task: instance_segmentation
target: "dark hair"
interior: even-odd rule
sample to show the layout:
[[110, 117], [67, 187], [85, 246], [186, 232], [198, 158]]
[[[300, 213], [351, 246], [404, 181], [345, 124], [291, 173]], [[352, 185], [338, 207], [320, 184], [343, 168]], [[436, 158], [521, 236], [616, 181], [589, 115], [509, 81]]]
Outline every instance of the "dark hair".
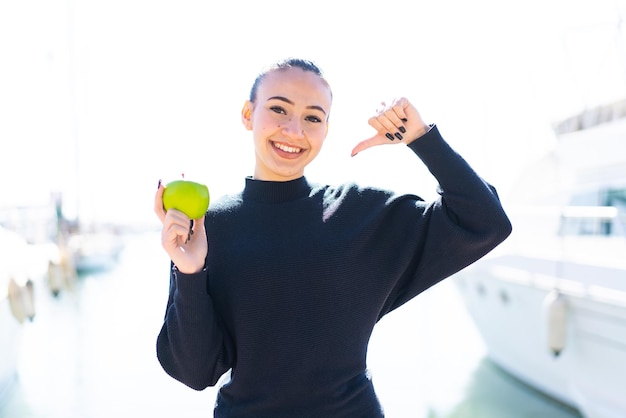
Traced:
[[[316, 64], [309, 60], [296, 58], [289, 58], [278, 62], [268, 67], [260, 73], [257, 76], [250, 91], [249, 101], [255, 103], [257, 96], [257, 91], [260, 84], [266, 75], [276, 70], [283, 70], [293, 68], [299, 68], [305, 71], [311, 72], [319, 76], [326, 84], [331, 89], [321, 70]], [[331, 92], [331, 98], [332, 96], [332, 90]]]

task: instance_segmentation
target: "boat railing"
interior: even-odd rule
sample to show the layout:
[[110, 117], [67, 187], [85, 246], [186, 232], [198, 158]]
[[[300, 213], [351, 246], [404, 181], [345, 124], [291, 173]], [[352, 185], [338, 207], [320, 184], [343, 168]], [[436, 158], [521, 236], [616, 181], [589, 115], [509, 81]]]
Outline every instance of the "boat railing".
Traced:
[[557, 236], [589, 236], [612, 237], [622, 237], [626, 239], [626, 213], [615, 206], [527, 206], [508, 207], [507, 212], [511, 215], [513, 222], [524, 226], [518, 229], [519, 233], [535, 236], [539, 233], [543, 235], [547, 230], [555, 231]]
[[626, 224], [624, 214], [620, 214], [618, 208], [613, 206], [567, 206], [562, 208], [560, 216], [559, 229], [559, 235], [564, 236], [619, 236], [626, 237]]

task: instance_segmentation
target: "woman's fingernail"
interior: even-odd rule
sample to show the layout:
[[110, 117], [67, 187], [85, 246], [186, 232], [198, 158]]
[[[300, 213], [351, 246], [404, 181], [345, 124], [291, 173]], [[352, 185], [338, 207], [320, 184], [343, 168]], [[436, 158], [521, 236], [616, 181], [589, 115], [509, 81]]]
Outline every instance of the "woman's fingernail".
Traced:
[[387, 133], [385, 134], [388, 139], [392, 141], [394, 140], [393, 134], [392, 136], [390, 133]]
[[402, 118], [401, 120], [402, 122], [406, 122], [409, 120], [406, 118]]
[[404, 139], [403, 138], [401, 134], [396, 132], [394, 135], [400, 140]]
[[406, 129], [402, 126], [400, 127], [399, 128], [400, 132], [404, 134], [405, 132], [406, 134]]
[[160, 178], [158, 182], [157, 190], [160, 189], [162, 182], [162, 181]]

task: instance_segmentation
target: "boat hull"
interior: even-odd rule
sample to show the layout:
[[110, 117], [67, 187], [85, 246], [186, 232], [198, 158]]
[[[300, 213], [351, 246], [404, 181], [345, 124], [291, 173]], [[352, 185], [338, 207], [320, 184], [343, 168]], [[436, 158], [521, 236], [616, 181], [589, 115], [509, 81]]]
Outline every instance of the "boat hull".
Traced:
[[[515, 255], [501, 255], [484, 260], [467, 269], [456, 280], [466, 307], [487, 347], [489, 357], [502, 368], [550, 396], [576, 408], [587, 418], [614, 418], [626, 416], [626, 400], [623, 395], [626, 391], [626, 293], [610, 285], [617, 280], [626, 281], [626, 269], [608, 266], [596, 266], [574, 261], [567, 262]], [[556, 353], [550, 345], [554, 325], [550, 321], [550, 310], [555, 290], [566, 304], [563, 334], [563, 348]]]
[[13, 316], [9, 304], [9, 300], [6, 298], [0, 298], [0, 406], [8, 398], [17, 380], [18, 357], [21, 341], [22, 327]]

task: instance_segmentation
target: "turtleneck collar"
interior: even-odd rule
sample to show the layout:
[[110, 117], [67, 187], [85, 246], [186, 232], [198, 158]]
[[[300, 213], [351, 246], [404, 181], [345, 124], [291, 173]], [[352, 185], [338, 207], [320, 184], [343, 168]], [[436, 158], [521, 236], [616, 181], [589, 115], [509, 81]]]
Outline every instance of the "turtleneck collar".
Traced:
[[305, 177], [283, 182], [273, 181], [256, 180], [251, 177], [246, 177], [245, 187], [243, 191], [243, 196], [244, 200], [248, 199], [263, 203], [280, 203], [287, 202], [303, 198], [309, 196], [312, 188]]

